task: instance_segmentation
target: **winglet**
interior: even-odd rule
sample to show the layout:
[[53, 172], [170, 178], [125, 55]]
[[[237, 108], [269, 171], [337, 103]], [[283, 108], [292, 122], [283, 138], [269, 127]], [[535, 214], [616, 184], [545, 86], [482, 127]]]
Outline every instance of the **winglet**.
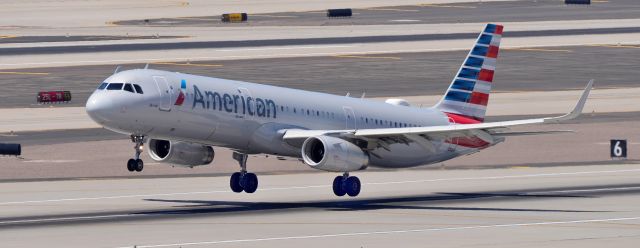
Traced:
[[594, 81], [595, 80], [591, 79], [584, 90], [579, 100], [573, 110], [565, 115], [557, 117], [547, 118], [544, 119], [544, 123], [556, 123], [565, 121], [577, 118], [582, 112], [587, 99], [589, 95], [593, 85]]

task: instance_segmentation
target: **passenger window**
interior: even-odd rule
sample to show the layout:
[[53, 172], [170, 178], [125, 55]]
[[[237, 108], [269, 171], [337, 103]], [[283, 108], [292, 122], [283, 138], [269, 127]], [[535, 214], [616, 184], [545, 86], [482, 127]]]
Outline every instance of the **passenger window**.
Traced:
[[141, 86], [140, 86], [137, 84], [133, 84], [133, 86], [138, 94], [143, 94], [143, 90], [142, 90]]
[[97, 88], [100, 90], [102, 90], [106, 88], [108, 84], [109, 83], [103, 83]]
[[131, 84], [125, 84], [123, 89], [126, 91], [128, 91], [132, 93], [135, 93]]
[[107, 90], [121, 90], [123, 86], [123, 83], [112, 83], [107, 86]]

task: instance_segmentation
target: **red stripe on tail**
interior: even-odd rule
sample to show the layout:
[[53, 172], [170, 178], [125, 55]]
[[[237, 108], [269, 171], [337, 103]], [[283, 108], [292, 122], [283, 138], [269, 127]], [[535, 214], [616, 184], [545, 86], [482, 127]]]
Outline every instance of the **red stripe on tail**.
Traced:
[[499, 50], [499, 48], [495, 46], [489, 46], [489, 49], [487, 53], [486, 57], [493, 58], [497, 58]]
[[479, 75], [478, 79], [482, 81], [491, 82], [493, 81], [494, 73], [494, 71], [492, 70], [482, 69], [479, 74]]
[[456, 114], [445, 112], [446, 115], [450, 118], [450, 122], [452, 123], [461, 124], [477, 124], [482, 122], [483, 120], [484, 119], [468, 116], [467, 116]]
[[470, 99], [469, 103], [480, 105], [487, 106], [488, 102], [489, 95], [484, 93], [478, 92], [473, 92]]
[[496, 25], [496, 27], [495, 34], [500, 35], [502, 35], [503, 31], [503, 26], [501, 25]]

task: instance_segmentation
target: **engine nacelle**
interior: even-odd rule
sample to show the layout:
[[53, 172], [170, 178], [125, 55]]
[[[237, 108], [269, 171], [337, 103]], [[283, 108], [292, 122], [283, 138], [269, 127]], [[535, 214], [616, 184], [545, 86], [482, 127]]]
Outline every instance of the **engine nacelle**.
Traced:
[[369, 162], [369, 156], [359, 147], [352, 143], [342, 139], [334, 137], [321, 135], [321, 136], [310, 137], [305, 140], [302, 146], [302, 157], [304, 162], [312, 168], [332, 172], [347, 172], [360, 170], [366, 168]]
[[158, 162], [174, 164], [180, 166], [191, 167], [209, 164], [213, 161], [215, 153], [212, 147], [185, 142], [178, 142], [165, 140], [149, 139], [149, 154], [152, 159]]

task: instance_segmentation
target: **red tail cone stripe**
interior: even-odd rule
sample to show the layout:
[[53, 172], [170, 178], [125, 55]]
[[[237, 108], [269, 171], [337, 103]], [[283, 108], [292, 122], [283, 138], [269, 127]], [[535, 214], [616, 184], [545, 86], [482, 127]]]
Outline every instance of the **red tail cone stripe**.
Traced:
[[450, 118], [450, 122], [460, 124], [474, 124], [481, 123], [483, 120], [481, 118], [477, 118], [468, 116], [450, 113], [444, 113]]
[[495, 46], [490, 46], [488, 51], [486, 57], [493, 58], [497, 58], [499, 50], [499, 48]]
[[482, 69], [479, 74], [479, 75], [478, 79], [482, 81], [491, 82], [492, 82], [494, 74], [494, 72], [495, 71], [491, 70]]
[[469, 103], [485, 106], [487, 106], [488, 102], [489, 95], [484, 93], [478, 92], [473, 92], [470, 99]]

